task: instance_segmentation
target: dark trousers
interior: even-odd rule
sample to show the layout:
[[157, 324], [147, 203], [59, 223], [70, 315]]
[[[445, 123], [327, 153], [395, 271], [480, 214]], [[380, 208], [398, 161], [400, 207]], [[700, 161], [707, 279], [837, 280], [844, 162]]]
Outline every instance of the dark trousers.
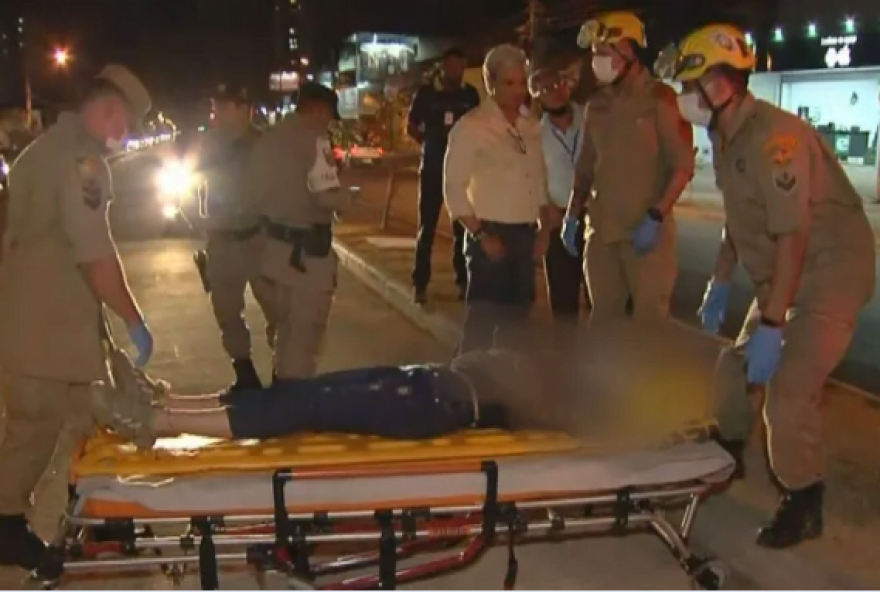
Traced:
[[474, 237], [466, 235], [465, 254], [467, 263], [468, 281], [466, 296], [467, 310], [459, 348], [459, 353], [495, 347], [517, 347], [521, 331], [535, 300], [535, 270], [534, 253], [536, 236], [534, 224], [503, 224], [483, 221], [483, 227], [486, 233], [500, 238], [506, 249], [504, 257], [497, 261], [490, 260]]
[[[425, 290], [430, 282], [431, 272], [431, 261], [433, 245], [440, 214], [444, 204], [443, 183], [443, 166], [424, 166], [420, 172], [418, 205], [419, 217], [414, 265], [411, 276], [413, 287], [419, 290]], [[452, 226], [453, 234], [453, 263], [456, 285], [463, 289], [467, 284], [467, 271], [464, 253], [464, 227], [455, 221]]]
[[330, 373], [310, 379], [277, 380], [271, 387], [249, 391], [236, 391], [221, 396], [220, 401], [225, 405], [232, 435], [237, 439], [266, 439], [306, 432], [327, 432], [372, 435], [390, 438], [415, 439], [433, 438], [471, 427], [475, 420], [474, 396], [468, 383], [444, 367], [431, 365], [405, 367], [376, 367]]
[[544, 261], [545, 274], [550, 307], [555, 320], [566, 322], [578, 319], [580, 308], [581, 295], [583, 293], [587, 309], [590, 309], [590, 299], [583, 267], [585, 241], [583, 232], [584, 221], [582, 217], [577, 240], [578, 256], [573, 256], [566, 250], [561, 237], [561, 228], [551, 231], [547, 252]]

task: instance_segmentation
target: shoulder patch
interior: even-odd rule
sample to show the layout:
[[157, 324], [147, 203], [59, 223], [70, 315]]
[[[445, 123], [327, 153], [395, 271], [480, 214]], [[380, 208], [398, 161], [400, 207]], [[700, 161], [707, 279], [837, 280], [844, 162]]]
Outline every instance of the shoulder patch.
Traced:
[[789, 134], [779, 134], [771, 137], [764, 145], [764, 152], [772, 161], [774, 165], [780, 166], [788, 164], [791, 160], [794, 152], [797, 148], [799, 143], [796, 136]]
[[90, 179], [94, 179], [99, 173], [101, 165], [100, 159], [95, 156], [89, 156], [85, 157], [77, 158], [77, 165], [79, 173], [83, 180]]

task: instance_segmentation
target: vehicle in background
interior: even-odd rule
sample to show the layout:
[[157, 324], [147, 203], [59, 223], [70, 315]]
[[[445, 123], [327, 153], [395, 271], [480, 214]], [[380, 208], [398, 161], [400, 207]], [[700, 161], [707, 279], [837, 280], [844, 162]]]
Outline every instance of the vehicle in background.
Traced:
[[194, 233], [195, 229], [186, 212], [193, 209], [192, 205], [203, 189], [203, 185], [188, 159], [177, 157], [172, 157], [165, 161], [160, 167], [156, 176], [156, 185], [157, 207], [162, 218], [165, 222], [164, 232], [165, 236]]

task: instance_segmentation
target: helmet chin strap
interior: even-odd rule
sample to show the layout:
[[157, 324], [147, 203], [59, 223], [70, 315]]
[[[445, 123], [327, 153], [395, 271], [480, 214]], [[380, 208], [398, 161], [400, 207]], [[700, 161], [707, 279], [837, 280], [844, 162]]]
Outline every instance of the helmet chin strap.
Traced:
[[720, 116], [733, 101], [733, 95], [729, 96], [726, 100], [719, 105], [716, 106], [710, 98], [702, 83], [697, 82], [696, 87], [698, 92], [709, 107], [712, 114], [707, 129], [713, 131], [717, 128], [718, 120]]
[[611, 46], [611, 50], [619, 56], [623, 60], [624, 64], [617, 76], [610, 84], [614, 87], [624, 80], [633, 67], [635, 61], [629, 58], [617, 49], [617, 47]]

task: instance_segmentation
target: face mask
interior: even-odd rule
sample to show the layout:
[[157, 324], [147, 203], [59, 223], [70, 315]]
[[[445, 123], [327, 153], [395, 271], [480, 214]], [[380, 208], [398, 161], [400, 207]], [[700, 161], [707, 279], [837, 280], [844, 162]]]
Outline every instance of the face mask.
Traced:
[[612, 84], [618, 77], [620, 71], [613, 66], [613, 58], [610, 56], [594, 56], [592, 60], [592, 68], [598, 82], [605, 84]]
[[713, 115], [711, 109], [705, 108], [700, 105], [700, 95], [696, 92], [692, 92], [680, 95], [677, 98], [678, 107], [682, 117], [694, 125], [705, 127], [709, 127]]
[[126, 143], [124, 138], [115, 139], [111, 138], [107, 138], [105, 142], [105, 146], [106, 150], [110, 153], [114, 153], [121, 152], [125, 147]]

